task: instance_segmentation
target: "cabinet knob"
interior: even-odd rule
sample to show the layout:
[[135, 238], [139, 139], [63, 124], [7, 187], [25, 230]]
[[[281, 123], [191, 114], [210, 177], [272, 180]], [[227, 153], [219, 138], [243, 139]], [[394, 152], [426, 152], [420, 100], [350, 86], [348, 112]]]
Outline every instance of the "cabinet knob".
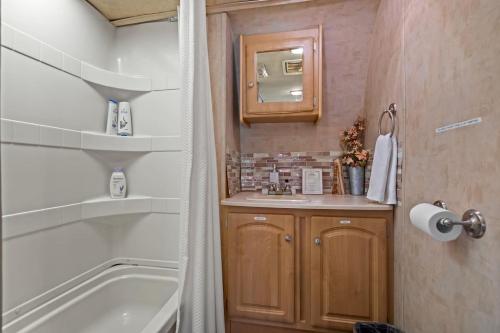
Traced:
[[288, 234], [286, 236], [285, 234], [284, 240], [288, 242], [291, 242], [292, 240], [292, 236]]
[[253, 88], [254, 86], [254, 82], [253, 81], [249, 81], [248, 84], [248, 88]]
[[314, 242], [316, 246], [320, 246], [321, 245], [321, 241], [319, 237], [315, 237], [317, 238], [314, 238]]

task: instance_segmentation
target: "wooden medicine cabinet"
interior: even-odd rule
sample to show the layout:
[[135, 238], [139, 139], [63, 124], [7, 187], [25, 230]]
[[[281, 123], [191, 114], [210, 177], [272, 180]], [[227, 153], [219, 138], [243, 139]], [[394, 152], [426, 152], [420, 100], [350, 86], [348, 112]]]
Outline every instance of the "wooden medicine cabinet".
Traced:
[[240, 121], [247, 124], [255, 122], [299, 122], [316, 121], [321, 117], [322, 101], [322, 26], [313, 28], [295, 31], [265, 34], [247, 35], [240, 35]]

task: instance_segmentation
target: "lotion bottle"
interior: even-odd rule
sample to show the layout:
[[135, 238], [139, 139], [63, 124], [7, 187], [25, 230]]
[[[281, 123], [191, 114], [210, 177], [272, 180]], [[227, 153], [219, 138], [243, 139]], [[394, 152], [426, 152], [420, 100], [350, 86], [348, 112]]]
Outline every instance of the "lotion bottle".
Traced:
[[125, 198], [127, 189], [126, 179], [123, 168], [114, 168], [110, 179], [110, 197], [114, 199]]

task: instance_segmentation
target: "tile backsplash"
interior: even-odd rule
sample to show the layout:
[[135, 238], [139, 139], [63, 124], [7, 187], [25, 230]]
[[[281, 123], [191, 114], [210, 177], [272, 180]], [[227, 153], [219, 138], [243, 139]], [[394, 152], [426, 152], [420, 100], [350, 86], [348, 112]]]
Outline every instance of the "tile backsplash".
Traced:
[[[291, 152], [269, 153], [246, 153], [232, 152], [226, 154], [226, 164], [228, 191], [230, 197], [242, 191], [259, 191], [265, 186], [269, 185], [269, 173], [272, 171], [275, 164], [280, 174], [280, 181], [287, 182], [292, 186], [296, 187], [298, 193], [301, 193], [302, 183], [302, 168], [318, 168], [322, 169], [323, 181], [323, 191], [325, 194], [332, 193], [338, 193], [335, 180], [336, 176], [333, 164], [334, 160], [340, 157], [342, 153], [341, 151], [328, 151], [324, 152]], [[398, 156], [397, 187], [398, 202], [400, 199], [402, 184], [402, 150], [398, 149]], [[372, 153], [370, 156], [365, 174], [365, 193], [367, 192], [371, 171], [371, 166], [373, 159]], [[349, 184], [347, 168], [343, 167], [343, 181], [346, 194], [349, 194]]]
[[245, 153], [241, 154], [241, 187], [242, 191], [260, 191], [263, 186], [269, 185], [269, 174], [275, 164], [280, 175], [280, 181], [288, 183], [296, 188], [300, 194], [302, 186], [302, 168], [309, 168], [322, 169], [323, 181], [323, 189], [324, 193], [332, 193], [334, 185], [334, 180], [333, 161], [340, 156], [340, 152], [331, 151], [329, 152], [292, 152], [270, 153]]
[[231, 151], [233, 152], [226, 153], [226, 167], [227, 187], [228, 193], [230, 197], [240, 192], [241, 192], [241, 160], [240, 153], [236, 151]]

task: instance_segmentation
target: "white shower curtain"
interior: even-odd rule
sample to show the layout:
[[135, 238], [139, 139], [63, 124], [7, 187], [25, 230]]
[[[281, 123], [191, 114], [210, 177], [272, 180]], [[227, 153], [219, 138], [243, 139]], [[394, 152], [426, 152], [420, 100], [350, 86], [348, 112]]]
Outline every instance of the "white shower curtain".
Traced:
[[179, 307], [177, 325], [177, 332], [186, 333], [224, 333], [224, 323], [220, 234], [215, 146], [208, 59], [205, 0], [180, 0], [179, 24], [181, 71], [181, 108], [183, 115], [182, 133], [184, 155], [180, 220], [179, 287]]

